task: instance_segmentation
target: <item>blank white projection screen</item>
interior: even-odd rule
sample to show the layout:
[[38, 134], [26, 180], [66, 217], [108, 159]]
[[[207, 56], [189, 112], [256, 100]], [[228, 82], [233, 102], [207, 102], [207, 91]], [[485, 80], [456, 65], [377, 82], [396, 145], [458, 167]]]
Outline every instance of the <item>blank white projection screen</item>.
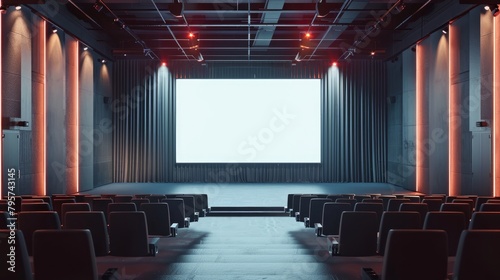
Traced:
[[229, 79], [176, 79], [176, 163], [321, 163], [321, 92], [319, 79], [245, 79], [241, 80]]

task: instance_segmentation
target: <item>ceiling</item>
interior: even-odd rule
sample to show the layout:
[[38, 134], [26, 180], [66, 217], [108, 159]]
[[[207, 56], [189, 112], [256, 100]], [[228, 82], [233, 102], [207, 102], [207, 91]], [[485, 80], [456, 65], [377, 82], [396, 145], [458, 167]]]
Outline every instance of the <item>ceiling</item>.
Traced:
[[[104, 32], [113, 50], [114, 56], [139, 57], [148, 57], [171, 60], [208, 61], [289, 61], [337, 60], [352, 56], [363, 57], [372, 56], [386, 58], [390, 55], [389, 50], [398, 33], [408, 31], [410, 24], [423, 16], [435, 4], [429, 0], [329, 0], [318, 4], [316, 0], [218, 0], [214, 1], [202, 0], [180, 0], [184, 3], [173, 3], [178, 0], [98, 0], [103, 9], [96, 9], [96, 0], [69, 0], [66, 6], [88, 30]], [[184, 8], [182, 12], [174, 10], [180, 7]]]

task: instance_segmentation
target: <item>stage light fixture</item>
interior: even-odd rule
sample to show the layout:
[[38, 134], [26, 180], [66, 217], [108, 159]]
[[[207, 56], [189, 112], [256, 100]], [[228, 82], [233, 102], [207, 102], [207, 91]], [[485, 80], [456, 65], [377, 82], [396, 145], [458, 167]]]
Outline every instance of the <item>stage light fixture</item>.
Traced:
[[373, 51], [369, 54], [372, 56], [375, 56], [376, 53]]
[[98, 12], [100, 12], [103, 8], [104, 7], [102, 3], [101, 4], [100, 0], [98, 0], [94, 3], [93, 8]]
[[316, 7], [317, 17], [325, 17], [330, 13], [331, 9], [331, 8], [326, 2], [326, 0], [321, 0], [316, 3]]
[[338, 65], [336, 61], [332, 63], [332, 66], [336, 67]]
[[183, 16], [183, 10], [184, 8], [183, 3], [178, 0], [174, 0], [172, 4], [169, 4], [168, 8], [170, 13], [174, 16], [179, 18]]
[[198, 49], [199, 45], [198, 39], [197, 39], [195, 34], [191, 32], [188, 34], [189, 42], [189, 48], [192, 49]]
[[301, 49], [307, 49], [311, 48], [311, 34], [308, 32], [307, 32], [302, 39], [300, 45]]
[[51, 30], [52, 28], [52, 33], [57, 33], [58, 32], [58, 28], [56, 26], [52, 26]]
[[298, 62], [302, 61], [305, 57], [305, 50], [303, 49], [301, 49], [297, 54], [294, 60]]
[[200, 62], [204, 61], [204, 59], [201, 53], [199, 51], [196, 58], [198, 62]]
[[396, 11], [399, 13], [403, 11], [406, 7], [406, 6], [403, 2], [402, 0], [401, 3], [395, 7]]
[[15, 10], [19, 10], [18, 11], [22, 9], [21, 5], [16, 5], [15, 8]]
[[166, 62], [162, 62], [161, 65], [162, 67], [166, 67], [167, 63]]
[[442, 29], [442, 33], [446, 35], [448, 33], [446, 29]]
[[85, 51], [89, 50], [88, 49], [88, 46], [84, 46], [83, 49]]

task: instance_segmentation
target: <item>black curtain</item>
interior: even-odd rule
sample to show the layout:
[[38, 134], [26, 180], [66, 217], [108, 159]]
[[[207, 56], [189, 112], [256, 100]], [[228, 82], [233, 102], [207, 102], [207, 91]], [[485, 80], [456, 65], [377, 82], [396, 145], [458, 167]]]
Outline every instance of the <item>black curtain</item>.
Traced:
[[[386, 73], [385, 64], [381, 61], [373, 60], [347, 61], [336, 67], [320, 63], [299, 63], [295, 66], [285, 63], [216, 63], [205, 65], [197, 63], [172, 63], [165, 67], [160, 67], [155, 61], [117, 61], [113, 72], [114, 92], [113, 108], [114, 116], [113, 154], [115, 182], [381, 182], [385, 182], [386, 162]], [[305, 78], [322, 78], [322, 164], [175, 164], [175, 78]]]

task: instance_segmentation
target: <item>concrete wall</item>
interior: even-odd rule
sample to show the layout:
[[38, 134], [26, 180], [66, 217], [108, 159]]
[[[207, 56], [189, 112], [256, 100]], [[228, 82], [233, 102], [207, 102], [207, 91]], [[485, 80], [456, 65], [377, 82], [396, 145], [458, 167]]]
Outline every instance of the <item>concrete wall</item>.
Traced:
[[[389, 71], [388, 96], [394, 96], [396, 101], [388, 106], [388, 176], [388, 181], [412, 190], [430, 193], [492, 195], [491, 130], [492, 117], [493, 61], [493, 16], [481, 7], [477, 7], [445, 27], [449, 32], [444, 35], [440, 28], [417, 42], [419, 50], [410, 48], [402, 52], [396, 61], [387, 62]], [[420, 120], [423, 138], [417, 139], [417, 116], [421, 116]], [[489, 127], [475, 127], [478, 120], [484, 120], [489, 123]], [[417, 59], [421, 66], [421, 79], [417, 81]], [[417, 98], [421, 98], [423, 106], [417, 113], [416, 109]], [[421, 156], [417, 163], [415, 155], [418, 151]], [[420, 87], [421, 96], [417, 96], [416, 87]], [[420, 177], [417, 181], [417, 172]]]
[[[80, 190], [87, 190], [103, 184], [111, 182], [112, 162], [110, 144], [103, 149], [103, 145], [111, 142], [111, 133], [103, 134], [100, 139], [94, 132], [99, 126], [99, 120], [106, 118], [111, 121], [111, 114], [103, 102], [103, 96], [111, 96], [111, 84], [109, 71], [106, 75], [101, 75], [101, 64], [96, 61], [97, 55], [92, 51], [84, 51], [78, 39], [61, 30], [52, 34], [51, 25], [26, 9], [17, 12], [12, 6], [1, 19], [2, 53], [2, 118], [7, 119], [12, 118], [29, 121], [30, 126], [26, 128], [14, 127], [9, 129], [20, 130], [19, 162], [21, 177], [18, 182], [17, 194], [70, 193]], [[98, 179], [94, 174], [95, 170], [100, 170]], [[103, 155], [94, 155], [104, 149]], [[107, 72], [112, 69], [109, 63]]]

